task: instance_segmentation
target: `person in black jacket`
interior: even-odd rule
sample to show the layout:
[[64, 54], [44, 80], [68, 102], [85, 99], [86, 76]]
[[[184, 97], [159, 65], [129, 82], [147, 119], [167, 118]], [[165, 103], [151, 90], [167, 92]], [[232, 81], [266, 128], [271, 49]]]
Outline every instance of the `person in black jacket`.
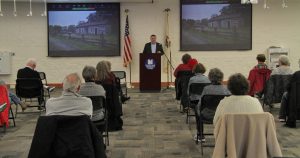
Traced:
[[[36, 66], [37, 65], [36, 60], [31, 58], [27, 60], [26, 67], [18, 70], [17, 75], [18, 80], [19, 78], [28, 79], [41, 79], [39, 74], [40, 73], [35, 70]], [[40, 98], [38, 98], [38, 101], [40, 105], [44, 102], [44, 94], [43, 92]], [[43, 84], [42, 81], [38, 84], [42, 85]]]
[[152, 41], [148, 43], [146, 43], [144, 48], [143, 53], [160, 53], [162, 56], [164, 53], [163, 49], [162, 44], [161, 44], [157, 42], [156, 41], [156, 35], [151, 35], [150, 40]]
[[98, 132], [96, 128], [91, 121], [89, 116], [85, 115], [77, 116], [71, 116], [55, 115], [53, 116], [43, 116], [39, 117], [34, 134], [31, 145], [29, 153], [28, 158], [106, 158], [106, 157], [102, 135]]
[[26, 62], [26, 67], [18, 70], [17, 77], [18, 78], [36, 78], [40, 79], [40, 77], [39, 73], [35, 70], [36, 66], [36, 60], [34, 59], [28, 59], [27, 64]]
[[[292, 76], [288, 85], [287, 86], [287, 92], [284, 93], [282, 97], [280, 109], [279, 114], [279, 121], [282, 122], [286, 122], [286, 118], [287, 118], [289, 114], [288, 113], [289, 110], [287, 109], [291, 108], [287, 106], [291, 105], [289, 103], [289, 99], [290, 101], [291, 97], [295, 97], [296, 96], [291, 96], [291, 92], [292, 84], [298, 82], [300, 82], [300, 71], [296, 71], [298, 72], [295, 72]], [[299, 62], [299, 67], [300, 65], [300, 60]]]

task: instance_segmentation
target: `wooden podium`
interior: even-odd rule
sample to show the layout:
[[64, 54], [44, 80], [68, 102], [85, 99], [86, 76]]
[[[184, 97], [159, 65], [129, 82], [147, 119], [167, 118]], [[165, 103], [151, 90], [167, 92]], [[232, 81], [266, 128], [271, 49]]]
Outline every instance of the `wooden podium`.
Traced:
[[161, 54], [153, 53], [146, 53], [148, 54], [141, 53], [140, 56], [140, 90], [141, 92], [150, 91], [160, 91], [161, 89]]

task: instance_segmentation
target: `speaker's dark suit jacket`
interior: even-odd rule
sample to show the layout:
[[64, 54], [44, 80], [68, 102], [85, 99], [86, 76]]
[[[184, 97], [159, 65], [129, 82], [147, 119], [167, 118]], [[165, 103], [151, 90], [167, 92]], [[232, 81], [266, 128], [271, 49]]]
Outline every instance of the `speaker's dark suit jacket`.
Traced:
[[39, 80], [40, 76], [39, 73], [37, 71], [30, 69], [32, 68], [26, 67], [22, 69], [19, 69], [17, 74], [17, 78], [38, 78]]
[[[151, 42], [147, 43], [146, 43], [144, 48], [143, 53], [152, 53], [151, 46]], [[156, 43], [156, 52], [155, 50], [156, 53], [160, 51], [161, 53], [159, 54], [163, 55], [164, 53], [163, 49], [162, 44], [158, 43]]]

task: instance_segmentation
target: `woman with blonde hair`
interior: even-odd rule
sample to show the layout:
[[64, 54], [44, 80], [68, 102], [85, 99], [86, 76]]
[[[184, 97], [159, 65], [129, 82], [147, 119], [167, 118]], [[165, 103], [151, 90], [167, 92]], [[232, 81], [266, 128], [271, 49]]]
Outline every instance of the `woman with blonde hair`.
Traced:
[[117, 78], [111, 70], [111, 62], [107, 61], [100, 61], [97, 65], [96, 67], [97, 71], [97, 79], [96, 83], [101, 84], [112, 84], [116, 86], [116, 87], [119, 91], [121, 95], [121, 99], [122, 103], [126, 103], [124, 102], [130, 99], [130, 97], [124, 95], [122, 91], [122, 89], [120, 83], [120, 79]]
[[111, 73], [109, 63], [108, 65], [108, 61], [101, 61], [97, 64], [96, 68], [97, 72], [96, 83], [109, 84], [114, 84], [115, 86], [115, 76]]

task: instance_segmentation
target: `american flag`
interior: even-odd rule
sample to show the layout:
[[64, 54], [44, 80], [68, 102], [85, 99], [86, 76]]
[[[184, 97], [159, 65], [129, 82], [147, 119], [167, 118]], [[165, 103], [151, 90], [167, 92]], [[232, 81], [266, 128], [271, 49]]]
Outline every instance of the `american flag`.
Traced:
[[132, 60], [131, 42], [130, 38], [129, 29], [128, 15], [127, 14], [126, 21], [125, 32], [124, 41], [125, 39], [124, 46], [124, 55], [123, 53], [124, 66], [127, 67], [130, 63]]

